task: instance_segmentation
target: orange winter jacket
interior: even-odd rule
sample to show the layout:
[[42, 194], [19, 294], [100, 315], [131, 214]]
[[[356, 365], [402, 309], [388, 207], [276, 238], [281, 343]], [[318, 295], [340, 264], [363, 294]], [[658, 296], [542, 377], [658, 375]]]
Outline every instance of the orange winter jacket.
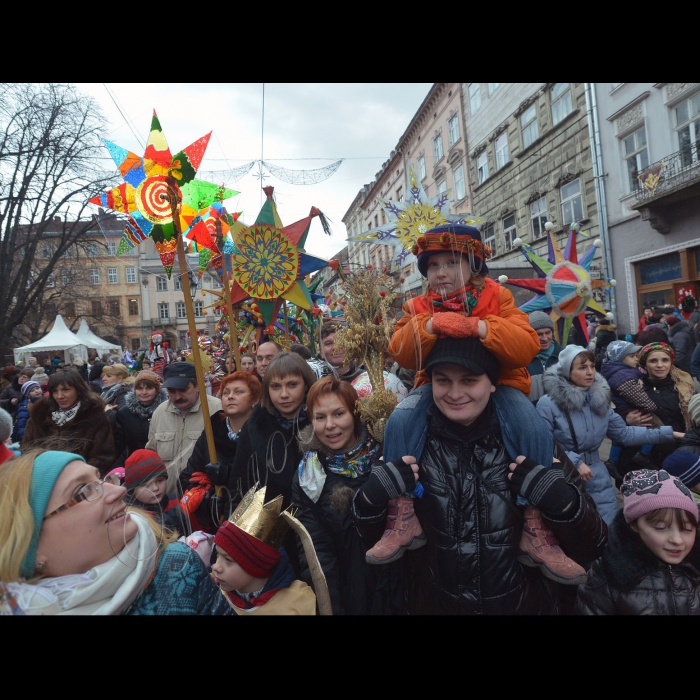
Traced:
[[[514, 387], [529, 396], [531, 388], [530, 376], [525, 368], [540, 350], [540, 344], [536, 331], [530, 326], [527, 314], [516, 307], [512, 293], [492, 280], [487, 278], [478, 303], [472, 311], [471, 317], [483, 320], [487, 327], [487, 335], [481, 342], [499, 361], [501, 370], [499, 384]], [[427, 333], [425, 326], [435, 312], [425, 295], [406, 301], [403, 307], [403, 316], [397, 323], [388, 351], [402, 367], [418, 370], [415, 380], [415, 388], [429, 381], [422, 367], [439, 335]]]

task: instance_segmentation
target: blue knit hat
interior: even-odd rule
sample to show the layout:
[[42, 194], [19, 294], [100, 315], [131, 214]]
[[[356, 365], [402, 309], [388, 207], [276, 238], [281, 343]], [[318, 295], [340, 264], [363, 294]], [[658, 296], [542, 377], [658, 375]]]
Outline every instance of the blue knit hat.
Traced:
[[692, 452], [683, 450], [678, 450], [667, 456], [663, 463], [663, 469], [673, 476], [679, 479], [683, 484], [689, 488], [696, 486], [700, 481], [700, 456]]
[[27, 579], [33, 577], [35, 573], [35, 565], [38, 541], [47, 505], [56, 482], [63, 470], [70, 462], [78, 460], [85, 462], [86, 460], [80, 455], [65, 452], [53, 451], [48, 451], [39, 455], [34, 461], [29, 496], [29, 502], [34, 518], [34, 529], [29, 547], [22, 562], [21, 569], [21, 575]]

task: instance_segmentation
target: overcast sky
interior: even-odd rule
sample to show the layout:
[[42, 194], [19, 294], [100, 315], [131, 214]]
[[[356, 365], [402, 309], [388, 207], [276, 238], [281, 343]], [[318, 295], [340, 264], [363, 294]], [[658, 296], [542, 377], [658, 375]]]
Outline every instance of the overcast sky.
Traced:
[[[288, 169], [314, 169], [326, 166], [341, 158], [345, 159], [335, 174], [323, 182], [313, 185], [290, 185], [269, 174], [263, 185], [274, 185], [278, 212], [286, 226], [306, 216], [313, 204], [331, 220], [332, 238], [324, 234], [318, 219], [314, 219], [306, 246], [309, 252], [329, 259], [345, 246], [346, 232], [341, 220], [362, 186], [372, 181], [426, 96], [432, 84], [338, 84], [332, 83], [264, 84], [264, 141], [263, 136], [263, 84], [118, 84], [76, 83], [77, 87], [98, 102], [109, 122], [108, 139], [140, 155], [144, 149], [134, 133], [145, 143], [148, 137], [152, 112], [156, 110], [172, 153], [179, 151], [210, 131], [213, 133], [200, 171], [227, 170], [261, 158]], [[243, 211], [242, 220], [251, 224], [261, 208], [261, 186], [256, 167], [237, 182], [225, 181], [227, 186], [240, 191], [240, 195], [225, 202], [230, 211]], [[106, 166], [112, 161], [105, 149]], [[110, 94], [116, 98], [121, 114]]]

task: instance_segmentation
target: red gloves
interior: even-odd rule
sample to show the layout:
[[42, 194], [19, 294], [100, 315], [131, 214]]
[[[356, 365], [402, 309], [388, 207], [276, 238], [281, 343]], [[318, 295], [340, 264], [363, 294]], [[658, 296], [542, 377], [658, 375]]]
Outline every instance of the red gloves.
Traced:
[[441, 337], [460, 338], [465, 338], [469, 337], [478, 338], [478, 325], [479, 319], [476, 317], [468, 317], [456, 312], [446, 312], [435, 313], [432, 319], [432, 325], [433, 333]]

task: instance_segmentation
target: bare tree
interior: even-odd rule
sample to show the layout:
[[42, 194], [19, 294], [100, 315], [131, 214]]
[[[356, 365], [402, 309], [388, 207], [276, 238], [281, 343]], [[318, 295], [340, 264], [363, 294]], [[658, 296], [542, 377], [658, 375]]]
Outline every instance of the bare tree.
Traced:
[[[114, 183], [114, 170], [105, 171], [104, 153], [100, 138], [106, 123], [93, 99], [79, 93], [73, 86], [57, 84], [0, 84], [0, 301], [0, 352], [5, 353], [17, 344], [13, 332], [29, 318], [35, 306], [52, 302], [44, 300], [47, 283], [70, 263], [64, 256], [70, 247], [82, 247], [96, 225], [86, 214], [88, 200]], [[40, 333], [37, 324], [32, 324], [32, 333]]]

